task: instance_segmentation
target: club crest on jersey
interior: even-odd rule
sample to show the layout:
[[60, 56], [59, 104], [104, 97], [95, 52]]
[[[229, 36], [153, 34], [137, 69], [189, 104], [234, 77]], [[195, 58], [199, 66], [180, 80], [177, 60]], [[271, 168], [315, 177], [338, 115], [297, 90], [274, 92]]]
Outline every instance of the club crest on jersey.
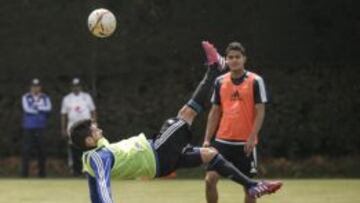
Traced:
[[80, 113], [83, 111], [81, 107], [82, 106], [76, 106], [74, 109], [75, 112]]

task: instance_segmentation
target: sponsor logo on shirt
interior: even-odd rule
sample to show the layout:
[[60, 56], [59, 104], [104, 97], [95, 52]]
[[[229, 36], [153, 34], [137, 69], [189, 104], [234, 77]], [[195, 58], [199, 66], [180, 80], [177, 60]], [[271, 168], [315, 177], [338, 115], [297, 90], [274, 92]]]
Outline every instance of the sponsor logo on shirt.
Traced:
[[231, 101], [237, 101], [241, 100], [241, 96], [239, 92], [236, 90], [231, 94]]

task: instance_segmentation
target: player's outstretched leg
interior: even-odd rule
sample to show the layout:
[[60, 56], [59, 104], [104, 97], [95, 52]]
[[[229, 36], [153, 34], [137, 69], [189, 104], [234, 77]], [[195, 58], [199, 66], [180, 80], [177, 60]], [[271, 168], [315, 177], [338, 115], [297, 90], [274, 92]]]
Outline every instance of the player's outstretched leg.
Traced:
[[206, 64], [207, 70], [202, 80], [198, 85], [193, 94], [190, 100], [180, 110], [178, 114], [178, 118], [185, 120], [189, 125], [191, 125], [196, 116], [203, 111], [206, 106], [210, 103], [210, 98], [212, 91], [214, 82], [217, 77], [220, 76], [223, 71], [223, 67], [219, 64], [224, 60], [219, 60], [223, 58], [221, 58], [216, 49], [212, 44], [206, 41], [203, 41], [202, 44], [207, 60]]
[[279, 181], [260, 181], [260, 182], [253, 180], [245, 175], [240, 171], [230, 162], [225, 159], [222, 155], [218, 153], [216, 149], [212, 148], [193, 148], [189, 147], [191, 148], [186, 148], [183, 152], [179, 162], [178, 168], [190, 167], [194, 167], [198, 166], [202, 164], [207, 164], [207, 171], [213, 171], [226, 178], [228, 178], [237, 183], [245, 187], [250, 197], [254, 198], [258, 198], [264, 195], [273, 193], [280, 189], [283, 184]]
[[219, 55], [215, 47], [210, 43], [206, 41], [203, 41], [202, 44], [207, 60], [206, 64], [207, 68], [207, 71], [202, 80], [197, 87], [187, 105], [188, 106], [190, 107], [198, 113], [199, 113], [203, 110], [207, 103], [209, 103], [210, 97], [215, 79], [222, 73], [222, 69], [220, 65]]
[[205, 164], [208, 164], [207, 169], [209, 171], [215, 171], [222, 176], [230, 179], [237, 183], [242, 185], [246, 188], [249, 195], [253, 198], [258, 198], [266, 194], [270, 194], [275, 192], [281, 188], [282, 184], [280, 181], [262, 181], [258, 182], [249, 178], [237, 169], [232, 163], [228, 161], [220, 154], [213, 148], [200, 148], [200, 151], [202, 159]]
[[251, 179], [238, 170], [233, 164], [225, 159], [222, 155], [218, 153], [216, 149], [212, 148], [200, 148], [201, 158], [202, 156], [203, 163], [207, 164], [207, 170], [210, 171], [215, 171], [220, 175], [224, 177], [228, 178], [242, 185], [246, 188], [251, 188], [251, 187], [256, 185], [258, 183], [257, 182]]

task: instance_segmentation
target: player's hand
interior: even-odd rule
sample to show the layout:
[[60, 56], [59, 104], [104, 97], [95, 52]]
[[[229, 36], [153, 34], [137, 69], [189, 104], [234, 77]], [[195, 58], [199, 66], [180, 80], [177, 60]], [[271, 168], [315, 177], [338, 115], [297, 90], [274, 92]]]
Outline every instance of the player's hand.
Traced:
[[244, 149], [244, 153], [245, 151], [246, 156], [250, 156], [251, 152], [252, 152], [256, 145], [257, 137], [257, 135], [253, 134], [251, 135], [250, 135], [248, 140], [245, 144]]
[[204, 141], [202, 146], [206, 148], [211, 146], [210, 142], [208, 141]]

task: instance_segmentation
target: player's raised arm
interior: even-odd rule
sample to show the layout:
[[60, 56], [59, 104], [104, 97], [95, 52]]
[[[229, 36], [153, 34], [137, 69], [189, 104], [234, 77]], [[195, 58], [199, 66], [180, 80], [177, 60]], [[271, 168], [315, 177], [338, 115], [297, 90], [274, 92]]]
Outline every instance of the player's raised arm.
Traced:
[[[111, 203], [113, 202], [111, 193], [110, 178], [111, 166], [113, 161], [113, 157], [108, 153], [103, 153], [91, 152], [88, 163], [90, 164], [84, 168], [89, 168], [87, 176], [88, 176], [88, 181], [91, 199], [92, 203]], [[93, 174], [90, 173], [93, 172]]]

